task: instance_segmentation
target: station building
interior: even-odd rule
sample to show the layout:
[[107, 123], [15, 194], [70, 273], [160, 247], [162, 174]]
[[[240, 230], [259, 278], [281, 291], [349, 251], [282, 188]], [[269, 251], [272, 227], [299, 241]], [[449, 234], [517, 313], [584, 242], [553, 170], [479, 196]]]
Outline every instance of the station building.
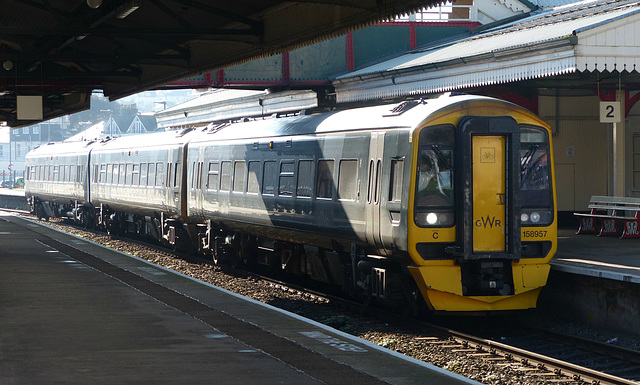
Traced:
[[[218, 91], [158, 113], [158, 127], [205, 124], [217, 120], [232, 120], [245, 116], [263, 116], [288, 110], [356, 106], [386, 101], [425, 97], [444, 92], [464, 92], [494, 96], [522, 105], [537, 114], [551, 126], [553, 133], [559, 212], [585, 211], [591, 195], [640, 196], [640, 93], [640, 27], [640, 4], [629, 0], [567, 1], [467, 0], [453, 3], [446, 11], [447, 21], [425, 21], [428, 15], [411, 16], [407, 20], [384, 23], [286, 54], [267, 58], [186, 81], [236, 89], [233, 95], [224, 95]], [[391, 52], [380, 49], [391, 44]]]

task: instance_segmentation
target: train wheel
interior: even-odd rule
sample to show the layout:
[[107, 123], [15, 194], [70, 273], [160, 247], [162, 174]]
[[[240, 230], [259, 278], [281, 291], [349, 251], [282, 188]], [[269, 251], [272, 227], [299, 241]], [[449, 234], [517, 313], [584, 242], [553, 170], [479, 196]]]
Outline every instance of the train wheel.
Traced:
[[40, 219], [44, 219], [45, 221], [49, 221], [49, 216], [44, 208], [40, 203], [37, 207], [36, 212], [38, 218]]

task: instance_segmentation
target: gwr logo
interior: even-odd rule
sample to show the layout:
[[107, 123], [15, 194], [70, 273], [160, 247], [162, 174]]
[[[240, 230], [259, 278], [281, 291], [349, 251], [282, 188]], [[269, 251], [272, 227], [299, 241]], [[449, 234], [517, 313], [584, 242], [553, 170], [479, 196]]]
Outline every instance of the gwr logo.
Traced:
[[502, 226], [501, 221], [500, 219], [496, 219], [495, 215], [494, 217], [487, 216], [486, 218], [482, 217], [475, 222], [476, 227], [482, 227], [486, 229], [487, 227], [491, 228], [496, 227], [500, 227]]

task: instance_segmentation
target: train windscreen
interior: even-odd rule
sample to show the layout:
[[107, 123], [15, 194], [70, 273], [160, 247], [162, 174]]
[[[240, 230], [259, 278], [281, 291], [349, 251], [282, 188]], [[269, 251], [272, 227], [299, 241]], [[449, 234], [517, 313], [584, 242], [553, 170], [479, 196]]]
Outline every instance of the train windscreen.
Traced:
[[521, 126], [520, 175], [520, 201], [523, 213], [522, 220], [522, 225], [549, 225], [553, 220], [553, 202], [549, 153], [549, 143], [547, 133], [544, 129], [529, 126]]
[[417, 172], [416, 179], [416, 187], [414, 212], [415, 216], [414, 220], [417, 225], [423, 227], [435, 226], [440, 227], [446, 227], [454, 225], [454, 175], [453, 170], [455, 127], [450, 124], [424, 128], [420, 134]]

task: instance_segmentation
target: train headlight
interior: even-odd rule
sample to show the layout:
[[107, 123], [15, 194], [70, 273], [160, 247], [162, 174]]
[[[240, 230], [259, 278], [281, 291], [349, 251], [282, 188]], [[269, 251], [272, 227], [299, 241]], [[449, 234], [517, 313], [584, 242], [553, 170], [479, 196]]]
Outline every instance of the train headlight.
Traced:
[[421, 227], [450, 227], [454, 225], [454, 217], [453, 212], [442, 210], [444, 211], [420, 212], [416, 212], [414, 218], [416, 224]]
[[532, 223], [538, 223], [540, 221], [541, 217], [540, 213], [536, 212], [532, 212], [530, 216], [530, 219]]
[[541, 209], [523, 209], [520, 216], [521, 225], [537, 226], [544, 225], [550, 225], [553, 221], [553, 214], [551, 210]]

